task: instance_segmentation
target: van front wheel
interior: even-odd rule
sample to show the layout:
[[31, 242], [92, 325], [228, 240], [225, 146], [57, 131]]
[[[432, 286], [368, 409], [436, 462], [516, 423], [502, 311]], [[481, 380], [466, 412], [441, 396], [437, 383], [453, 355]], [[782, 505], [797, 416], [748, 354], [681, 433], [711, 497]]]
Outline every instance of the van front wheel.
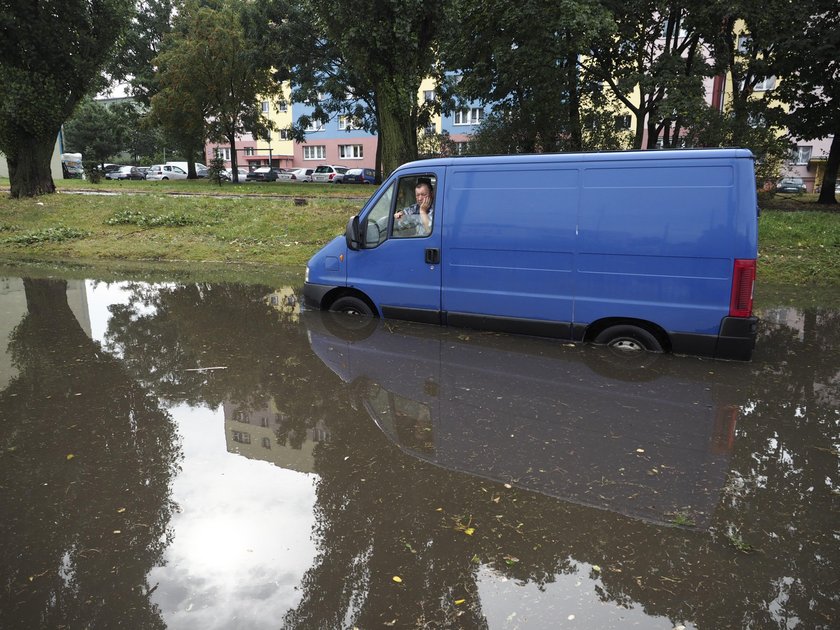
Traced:
[[373, 312], [369, 305], [361, 299], [351, 296], [345, 296], [336, 300], [330, 305], [329, 310], [335, 312], [340, 312], [352, 315], [357, 315], [371, 317], [373, 316]]
[[656, 337], [647, 330], [633, 325], [625, 324], [612, 326], [599, 333], [593, 343], [604, 345], [617, 352], [635, 353], [644, 351], [662, 353], [662, 346]]

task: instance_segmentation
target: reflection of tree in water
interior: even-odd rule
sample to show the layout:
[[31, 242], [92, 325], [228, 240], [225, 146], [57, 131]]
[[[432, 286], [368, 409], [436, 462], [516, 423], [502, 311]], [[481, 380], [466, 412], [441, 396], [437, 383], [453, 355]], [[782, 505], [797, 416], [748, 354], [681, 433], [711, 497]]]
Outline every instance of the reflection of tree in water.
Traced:
[[[743, 626], [776, 627], [797, 620], [804, 627], [826, 627], [837, 624], [840, 602], [837, 577], [840, 560], [836, 538], [838, 482], [840, 478], [840, 422], [837, 415], [840, 402], [840, 318], [839, 312], [811, 308], [787, 313], [798, 324], [794, 327], [763, 321], [758, 342], [759, 360], [752, 365], [753, 381], [747, 397], [749, 410], [739, 425], [737, 444], [749, 447], [735, 449], [732, 475], [716, 533], [723, 539], [757, 548], [740, 565], [759, 565], [763, 574], [771, 577], [759, 592], [750, 592], [740, 580], [733, 583], [731, 596], [740, 598], [745, 612]], [[825, 611], [834, 609], [833, 619], [825, 617]]]
[[[283, 420], [277, 431], [278, 439], [299, 448], [309, 430], [325, 416], [330, 401], [324, 396], [312, 397], [312, 391], [326, 372], [324, 366], [308, 359], [310, 353], [304, 329], [290, 320], [290, 315], [268, 305], [264, 298], [271, 290], [265, 286], [226, 284], [188, 284], [159, 287], [138, 284], [130, 286], [131, 298], [127, 305], [113, 305], [107, 336], [108, 346], [121, 354], [133, 375], [166, 400], [217, 407], [227, 399], [242, 411], [263, 409], [269, 399], [283, 412]], [[202, 372], [193, 370], [213, 367], [225, 367], [221, 370]]]
[[68, 306], [65, 280], [24, 280], [28, 313], [12, 335], [10, 350], [20, 374], [0, 396], [3, 490], [0, 494], [2, 561], [6, 574], [1, 619], [20, 628], [61, 627], [115, 627], [129, 620], [132, 627], [164, 628], [158, 609], [151, 603], [146, 574], [161, 561], [169, 536], [167, 527], [173, 508], [169, 485], [181, 454], [170, 417], [147, 392], [128, 377], [122, 365], [86, 335]]
[[[601, 566], [594, 588], [602, 600], [626, 607], [642, 607], [647, 614], [671, 619], [675, 623], [690, 620], [702, 627], [787, 627], [795, 621], [806, 627], [829, 627], [840, 604], [837, 586], [838, 549], [834, 540], [838, 460], [837, 378], [840, 337], [840, 317], [836, 314], [805, 312], [802, 339], [785, 328], [766, 329], [759, 342], [770, 356], [742, 369], [755, 375], [742, 380], [731, 401], [743, 404], [731, 467], [741, 475], [732, 477], [709, 532], [658, 526], [582, 507], [437, 468], [396, 451], [361, 410], [336, 409], [329, 424], [334, 440], [316, 450], [316, 469], [320, 475], [317, 510], [319, 555], [304, 579], [302, 601], [284, 619], [287, 628], [375, 626], [396, 621], [396, 627], [483, 627], [485, 623], [477, 596], [478, 562], [519, 583], [549, 584], [557, 574], [576, 571], [575, 561]], [[738, 538], [758, 548], [749, 554]], [[464, 526], [476, 527], [472, 536], [465, 535]]]
[[[283, 619], [289, 628], [343, 628], [348, 620], [364, 628], [397, 621], [396, 627], [482, 627], [486, 624], [478, 601], [476, 579], [481, 565], [517, 582], [548, 585], [557, 574], [576, 572], [575, 562], [601, 565], [595, 587], [602, 600], [679, 621], [690, 620], [705, 627], [725, 627], [732, 624], [777, 627], [796, 616], [805, 626], [818, 627], [828, 623], [820, 611], [837, 604], [837, 550], [828, 537], [833, 487], [818, 475], [834, 466], [825, 462], [838, 447], [837, 420], [825, 390], [814, 383], [833, 384], [840, 331], [836, 315], [806, 313], [802, 341], [782, 328], [765, 330], [759, 343], [766, 360], [742, 367], [755, 375], [735, 398], [744, 405], [731, 466], [742, 476], [734, 477], [709, 533], [655, 526], [440, 469], [398, 451], [376, 427], [363, 409], [351, 407], [336, 377], [311, 353], [303, 328], [264, 304], [265, 288], [228, 285], [187, 285], [146, 291], [138, 286], [134, 303], [116, 309], [108, 337], [138, 377], [166, 399], [217, 405], [226, 400], [256, 409], [272, 398], [287, 418], [278, 436], [300, 440], [318, 421], [326, 422], [332, 439], [314, 449], [319, 476], [317, 516], [318, 558], [303, 580], [301, 603]], [[733, 526], [761, 551], [745, 555], [730, 543]], [[186, 372], [192, 367], [227, 366], [214, 373]], [[788, 406], [782, 426], [772, 426], [781, 406]], [[801, 418], [795, 407], [808, 409]]]

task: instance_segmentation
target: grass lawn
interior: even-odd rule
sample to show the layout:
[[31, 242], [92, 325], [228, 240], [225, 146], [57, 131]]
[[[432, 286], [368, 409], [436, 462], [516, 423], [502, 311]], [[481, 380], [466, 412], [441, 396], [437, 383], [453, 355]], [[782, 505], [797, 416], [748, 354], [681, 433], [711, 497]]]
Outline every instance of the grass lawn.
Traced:
[[[287, 183], [257, 183], [219, 186], [203, 180], [155, 182], [105, 182], [94, 186], [82, 180], [62, 180], [57, 183], [59, 194], [15, 201], [0, 193], [0, 258], [6, 261], [170, 261], [196, 263], [278, 265], [303, 266], [310, 256], [329, 240], [343, 232], [348, 218], [357, 213], [375, 188], [370, 186]], [[780, 285], [840, 287], [840, 208], [833, 212], [816, 205], [816, 195], [774, 195], [761, 198], [759, 226], [759, 282]], [[0, 191], [8, 190], [8, 180], [0, 179]], [[101, 194], [78, 194], [87, 189]]]

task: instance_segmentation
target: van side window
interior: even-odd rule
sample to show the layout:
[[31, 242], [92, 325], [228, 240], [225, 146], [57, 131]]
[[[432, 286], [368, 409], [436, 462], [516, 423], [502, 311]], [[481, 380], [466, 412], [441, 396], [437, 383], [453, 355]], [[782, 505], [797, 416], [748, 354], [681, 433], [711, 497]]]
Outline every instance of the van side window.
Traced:
[[432, 174], [400, 178], [397, 200], [395, 207], [393, 235], [395, 238], [418, 237], [428, 236], [432, 232], [434, 214], [436, 179]]
[[367, 215], [365, 223], [364, 244], [364, 248], [375, 248], [387, 239], [388, 233], [388, 226], [394, 193], [395, 186], [393, 183], [380, 197], [371, 210]]

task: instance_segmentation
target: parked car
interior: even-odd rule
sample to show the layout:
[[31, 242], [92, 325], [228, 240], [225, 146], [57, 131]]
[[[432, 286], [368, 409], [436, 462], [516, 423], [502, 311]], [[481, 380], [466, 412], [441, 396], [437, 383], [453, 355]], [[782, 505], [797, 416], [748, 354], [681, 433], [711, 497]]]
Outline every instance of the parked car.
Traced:
[[106, 172], [105, 177], [106, 179], [117, 180], [143, 180], [146, 178], [144, 173], [143, 173], [135, 166], [122, 166], [117, 169]]
[[187, 172], [180, 168], [181, 167], [165, 164], [167, 165], [152, 165], [146, 175], [146, 180], [176, 180], [187, 179]]
[[143, 174], [143, 179], [145, 179], [148, 172], [149, 168], [148, 166], [138, 166], [137, 169], [139, 171]]
[[283, 172], [284, 169], [280, 169], [275, 167], [263, 166], [255, 169], [247, 174], [246, 180], [250, 182], [259, 181], [277, 181], [279, 173]]
[[[242, 167], [237, 167], [238, 175], [238, 180], [240, 183], [245, 182], [249, 173], [249, 169]], [[227, 169], [222, 172], [221, 176], [223, 181], [233, 181], [233, 169]]]
[[306, 182], [311, 182], [314, 169], [312, 168], [296, 168], [298, 169], [289, 170], [279, 174], [279, 181]]
[[350, 169], [343, 175], [343, 183], [366, 184], [374, 184], [376, 180], [376, 173], [374, 169], [366, 168], [359, 168], [355, 169]]
[[[201, 163], [196, 162], [195, 164], [196, 176], [200, 178], [204, 178], [208, 176], [209, 170], [207, 166]], [[188, 162], [184, 161], [170, 161], [165, 164], [171, 166], [176, 166], [188, 174]]]
[[779, 181], [776, 187], [776, 192], [795, 193], [802, 193], [806, 192], [806, 187], [802, 178], [798, 177], [785, 177]]
[[348, 168], [343, 166], [321, 165], [316, 168], [312, 175], [312, 181], [322, 183], [342, 183], [344, 174], [347, 172]]

